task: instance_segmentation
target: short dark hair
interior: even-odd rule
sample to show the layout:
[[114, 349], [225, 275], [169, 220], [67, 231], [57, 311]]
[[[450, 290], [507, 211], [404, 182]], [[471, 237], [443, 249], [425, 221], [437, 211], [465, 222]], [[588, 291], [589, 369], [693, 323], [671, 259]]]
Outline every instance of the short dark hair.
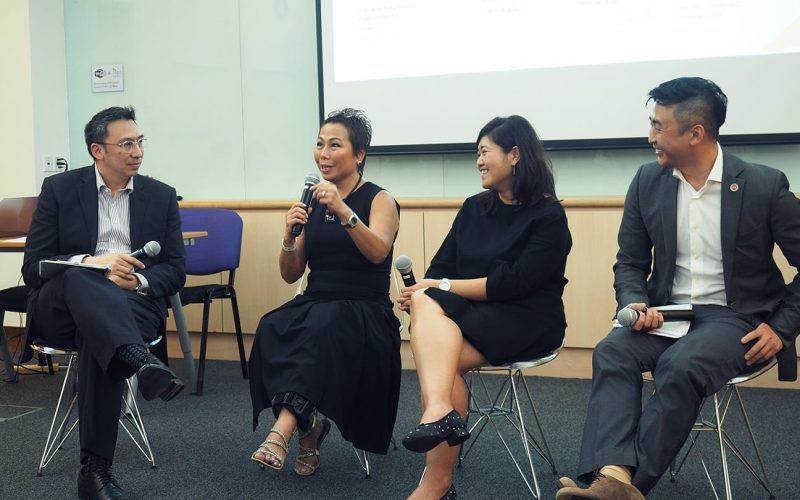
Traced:
[[660, 105], [665, 106], [675, 105], [674, 115], [682, 133], [695, 124], [702, 124], [710, 136], [716, 139], [719, 135], [719, 130], [726, 120], [727, 97], [721, 89], [713, 81], [698, 77], [681, 77], [663, 83], [649, 92], [648, 105], [651, 100]]
[[546, 199], [556, 199], [552, 167], [544, 147], [532, 125], [523, 117], [516, 115], [505, 117], [497, 117], [488, 122], [480, 131], [476, 143], [476, 148], [484, 136], [500, 147], [507, 154], [516, 146], [520, 156], [519, 161], [515, 168], [512, 186], [512, 192], [515, 199], [520, 205], [534, 205]]
[[103, 110], [94, 115], [84, 128], [84, 136], [88, 152], [93, 159], [94, 157], [91, 150], [91, 144], [96, 143], [100, 144], [105, 142], [108, 136], [108, 124], [114, 121], [121, 120], [125, 120], [136, 121], [134, 108], [131, 105], [126, 107], [111, 107]]
[[358, 168], [362, 175], [363, 171], [369, 146], [370, 146], [372, 134], [372, 128], [370, 123], [363, 111], [351, 108], [345, 108], [332, 111], [320, 125], [321, 128], [324, 124], [337, 123], [342, 125], [347, 129], [349, 141], [355, 154], [363, 150], [366, 154]]

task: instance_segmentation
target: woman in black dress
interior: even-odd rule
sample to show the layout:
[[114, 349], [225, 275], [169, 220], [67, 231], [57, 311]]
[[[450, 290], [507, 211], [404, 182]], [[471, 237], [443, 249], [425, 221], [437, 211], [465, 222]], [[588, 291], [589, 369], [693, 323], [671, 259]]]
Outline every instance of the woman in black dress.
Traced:
[[[261, 318], [249, 361], [254, 429], [262, 409], [272, 407], [276, 422], [251, 458], [264, 466], [281, 470], [288, 453], [290, 438], [298, 426], [299, 451], [294, 466], [295, 473], [305, 476], [314, 474], [320, 462], [319, 450], [332, 425], [325, 416], [336, 423], [343, 437], [359, 449], [386, 454], [396, 416], [400, 380], [399, 325], [388, 294], [393, 245], [399, 226], [399, 207], [389, 193], [374, 184], [363, 180], [363, 167], [371, 137], [371, 126], [361, 111], [345, 109], [330, 114], [321, 126], [314, 155], [320, 174], [327, 183], [318, 183], [312, 187], [316, 207], [307, 209], [301, 202], [294, 203], [287, 213], [279, 265], [282, 278], [289, 284], [302, 278], [307, 264], [310, 271], [304, 292]], [[290, 231], [296, 223], [305, 226], [300, 236], [294, 237]]]
[[493, 119], [479, 133], [477, 143], [477, 168], [485, 191], [466, 199], [441, 247], [433, 258], [424, 280], [401, 291], [400, 306], [411, 313], [411, 345], [419, 378], [423, 407], [420, 424], [403, 438], [403, 444], [412, 451], [427, 452], [427, 469], [422, 481], [409, 498], [417, 499], [456, 498], [451, 469], [458, 454], [458, 445], [470, 436], [462, 416], [467, 412], [467, 389], [462, 375], [471, 369], [488, 364], [497, 365], [533, 357], [557, 348], [562, 342], [566, 325], [562, 297], [566, 259], [572, 244], [564, 209], [556, 198], [551, 167], [541, 142], [529, 122], [520, 116]]

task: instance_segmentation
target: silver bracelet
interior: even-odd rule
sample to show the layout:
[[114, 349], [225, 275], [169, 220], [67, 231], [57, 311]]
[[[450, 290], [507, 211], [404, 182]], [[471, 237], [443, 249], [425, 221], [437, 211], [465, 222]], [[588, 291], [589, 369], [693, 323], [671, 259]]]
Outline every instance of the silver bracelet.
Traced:
[[297, 244], [295, 239], [291, 246], [287, 246], [284, 242], [285, 241], [281, 240], [281, 247], [284, 252], [292, 252], [296, 251]]

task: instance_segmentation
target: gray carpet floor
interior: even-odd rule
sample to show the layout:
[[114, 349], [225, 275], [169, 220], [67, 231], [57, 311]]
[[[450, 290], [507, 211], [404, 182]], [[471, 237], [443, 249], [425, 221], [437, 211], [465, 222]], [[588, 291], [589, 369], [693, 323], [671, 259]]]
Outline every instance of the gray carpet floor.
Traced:
[[[271, 414], [262, 414], [262, 425], [251, 433], [251, 412], [247, 381], [243, 380], [237, 362], [208, 362], [204, 395], [200, 398], [186, 391], [170, 402], [142, 402], [141, 407], [159, 467], [152, 469], [126, 435], [120, 433], [114, 470], [119, 481], [131, 498], [179, 499], [226, 498], [371, 499], [403, 499], [419, 480], [424, 457], [401, 448], [382, 456], [372, 456], [372, 477], [366, 480], [353, 450], [334, 429], [323, 445], [321, 466], [316, 475], [305, 479], [292, 473], [291, 464], [298, 448], [294, 438], [286, 468], [281, 471], [263, 470], [249, 459], [250, 453], [258, 446], [272, 421]], [[39, 478], [36, 471], [64, 372], [55, 376], [25, 375], [16, 384], [0, 383], [0, 499], [53, 499], [75, 498], [78, 457], [78, 437], [71, 437]], [[742, 389], [777, 499], [800, 499], [800, 475], [795, 472], [800, 459], [800, 441], [797, 437], [800, 391], [769, 389]], [[528, 378], [559, 474], [574, 474], [590, 382], [583, 380], [532, 377]], [[455, 469], [455, 483], [461, 499], [531, 498], [527, 488], [497, 439], [488, 427], [461, 468]], [[711, 433], [704, 436], [674, 483], [665, 477], [647, 498], [656, 499], [693, 499], [714, 498], [703, 472], [698, 451], [712, 464], [718, 464], [720, 458]], [[404, 371], [395, 436], [397, 441], [417, 423], [419, 412], [417, 379], [414, 371]], [[768, 498], [745, 469], [731, 456], [734, 498]], [[554, 475], [537, 455], [534, 462], [544, 498], [555, 497]], [[729, 424], [733, 438], [742, 441], [742, 423], [738, 415], [730, 415]], [[508, 427], [503, 431], [515, 451], [520, 449], [518, 437]], [[501, 378], [491, 376], [489, 383], [496, 387]], [[719, 465], [709, 467], [713, 477], [719, 472]], [[172, 362], [179, 376], [183, 363]]]

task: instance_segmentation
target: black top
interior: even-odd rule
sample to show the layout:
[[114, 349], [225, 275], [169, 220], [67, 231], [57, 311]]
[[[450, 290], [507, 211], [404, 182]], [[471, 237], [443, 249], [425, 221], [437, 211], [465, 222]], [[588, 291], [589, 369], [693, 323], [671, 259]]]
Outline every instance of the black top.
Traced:
[[[567, 280], [564, 276], [566, 262], [572, 243], [564, 209], [557, 201], [546, 200], [534, 206], [507, 205], [500, 202], [497, 194], [489, 191], [468, 198], [459, 211], [448, 234], [426, 273], [426, 278], [468, 279], [486, 277], [487, 302], [470, 301], [454, 294], [437, 289], [428, 289], [428, 294], [439, 302], [451, 318], [458, 324], [466, 338], [493, 364], [530, 357], [551, 350], [561, 344], [566, 326], [562, 295]], [[489, 203], [491, 197], [495, 198], [493, 205]]]
[[[339, 217], [326, 217], [325, 205], [320, 205], [313, 210], [307, 223], [304, 247], [309, 269], [308, 282], [304, 295], [321, 296], [333, 293], [338, 298], [388, 298], [392, 257], [391, 250], [383, 262], [377, 265], [370, 262], [358, 249], [352, 239], [342, 227]], [[370, 182], [365, 182], [361, 187], [349, 195], [345, 201], [352, 208], [362, 221], [370, 222], [371, 201], [383, 189]]]

